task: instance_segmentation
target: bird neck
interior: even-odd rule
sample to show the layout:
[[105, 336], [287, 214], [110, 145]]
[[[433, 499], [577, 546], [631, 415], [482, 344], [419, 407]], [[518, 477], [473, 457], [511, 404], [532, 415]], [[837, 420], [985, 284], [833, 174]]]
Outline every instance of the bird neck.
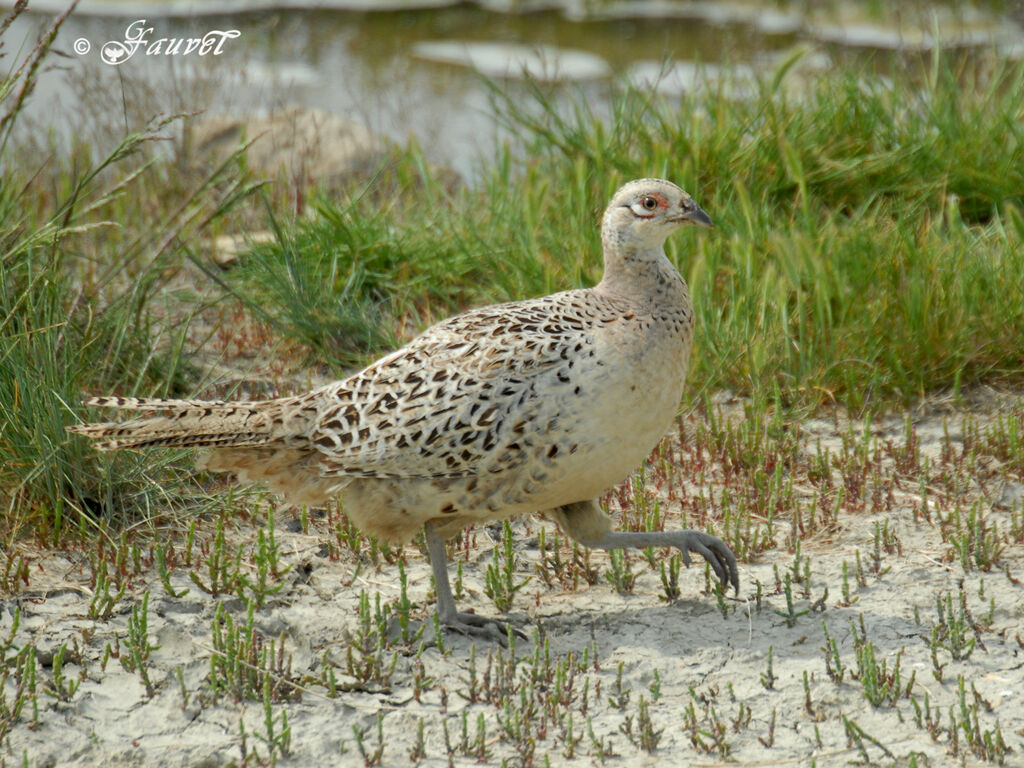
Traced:
[[678, 271], [667, 258], [661, 245], [637, 247], [605, 243], [604, 254], [604, 272], [601, 282], [595, 287], [596, 291], [625, 298], [640, 304], [655, 302], [659, 304], [689, 302], [689, 297], [686, 285]]

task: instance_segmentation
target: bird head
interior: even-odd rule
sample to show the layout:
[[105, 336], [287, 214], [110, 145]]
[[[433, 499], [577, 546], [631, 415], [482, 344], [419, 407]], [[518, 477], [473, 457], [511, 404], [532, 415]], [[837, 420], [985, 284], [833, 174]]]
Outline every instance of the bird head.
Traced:
[[607, 244], [645, 249], [655, 247], [659, 249], [670, 234], [684, 225], [695, 225], [708, 228], [713, 226], [711, 219], [682, 188], [666, 180], [648, 178], [632, 181], [621, 187], [614, 195], [604, 215], [602, 223], [602, 238]]

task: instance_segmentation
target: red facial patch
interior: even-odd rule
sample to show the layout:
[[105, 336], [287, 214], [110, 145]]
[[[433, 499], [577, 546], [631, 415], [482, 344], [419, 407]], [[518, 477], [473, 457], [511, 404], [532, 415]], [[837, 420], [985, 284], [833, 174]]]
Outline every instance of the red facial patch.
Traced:
[[[643, 212], [636, 214], [646, 218], [653, 218], [657, 211], [668, 207], [668, 201], [664, 196], [658, 193], [653, 193], [642, 196], [640, 206]], [[657, 207], [653, 209], [649, 209], [642, 203], [650, 198], [657, 202]]]

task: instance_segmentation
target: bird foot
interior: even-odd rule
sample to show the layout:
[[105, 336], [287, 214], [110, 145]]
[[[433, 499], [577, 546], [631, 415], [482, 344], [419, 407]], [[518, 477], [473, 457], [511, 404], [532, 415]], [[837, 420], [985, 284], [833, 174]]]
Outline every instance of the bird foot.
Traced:
[[491, 618], [482, 617], [470, 612], [456, 612], [452, 617], [440, 619], [441, 626], [469, 637], [477, 637], [497, 642], [504, 646], [508, 646], [508, 633], [510, 629], [518, 638], [526, 639], [526, 634], [506, 622]]
[[739, 590], [739, 579], [736, 559], [730, 548], [719, 538], [699, 530], [687, 530], [673, 533], [681, 538], [678, 545], [685, 566], [689, 567], [691, 563], [690, 554], [692, 552], [702, 556], [711, 566], [716, 575], [720, 580], [725, 591], [732, 585], [738, 596]]

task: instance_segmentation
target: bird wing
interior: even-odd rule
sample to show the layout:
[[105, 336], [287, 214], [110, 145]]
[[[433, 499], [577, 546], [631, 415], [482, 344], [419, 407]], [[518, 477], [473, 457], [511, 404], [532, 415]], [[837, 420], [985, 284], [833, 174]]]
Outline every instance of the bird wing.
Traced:
[[524, 455], [517, 443], [532, 433], [556, 428], [557, 408], [551, 407], [549, 396], [557, 385], [571, 392], [572, 369], [579, 357], [593, 356], [592, 319], [573, 298], [575, 291], [529, 301], [486, 307], [461, 314], [432, 327], [409, 344], [353, 376], [321, 390], [321, 407], [308, 437], [321, 456], [322, 475], [435, 478], [468, 477], [484, 471], [497, 459], [508, 469], [508, 462]]

